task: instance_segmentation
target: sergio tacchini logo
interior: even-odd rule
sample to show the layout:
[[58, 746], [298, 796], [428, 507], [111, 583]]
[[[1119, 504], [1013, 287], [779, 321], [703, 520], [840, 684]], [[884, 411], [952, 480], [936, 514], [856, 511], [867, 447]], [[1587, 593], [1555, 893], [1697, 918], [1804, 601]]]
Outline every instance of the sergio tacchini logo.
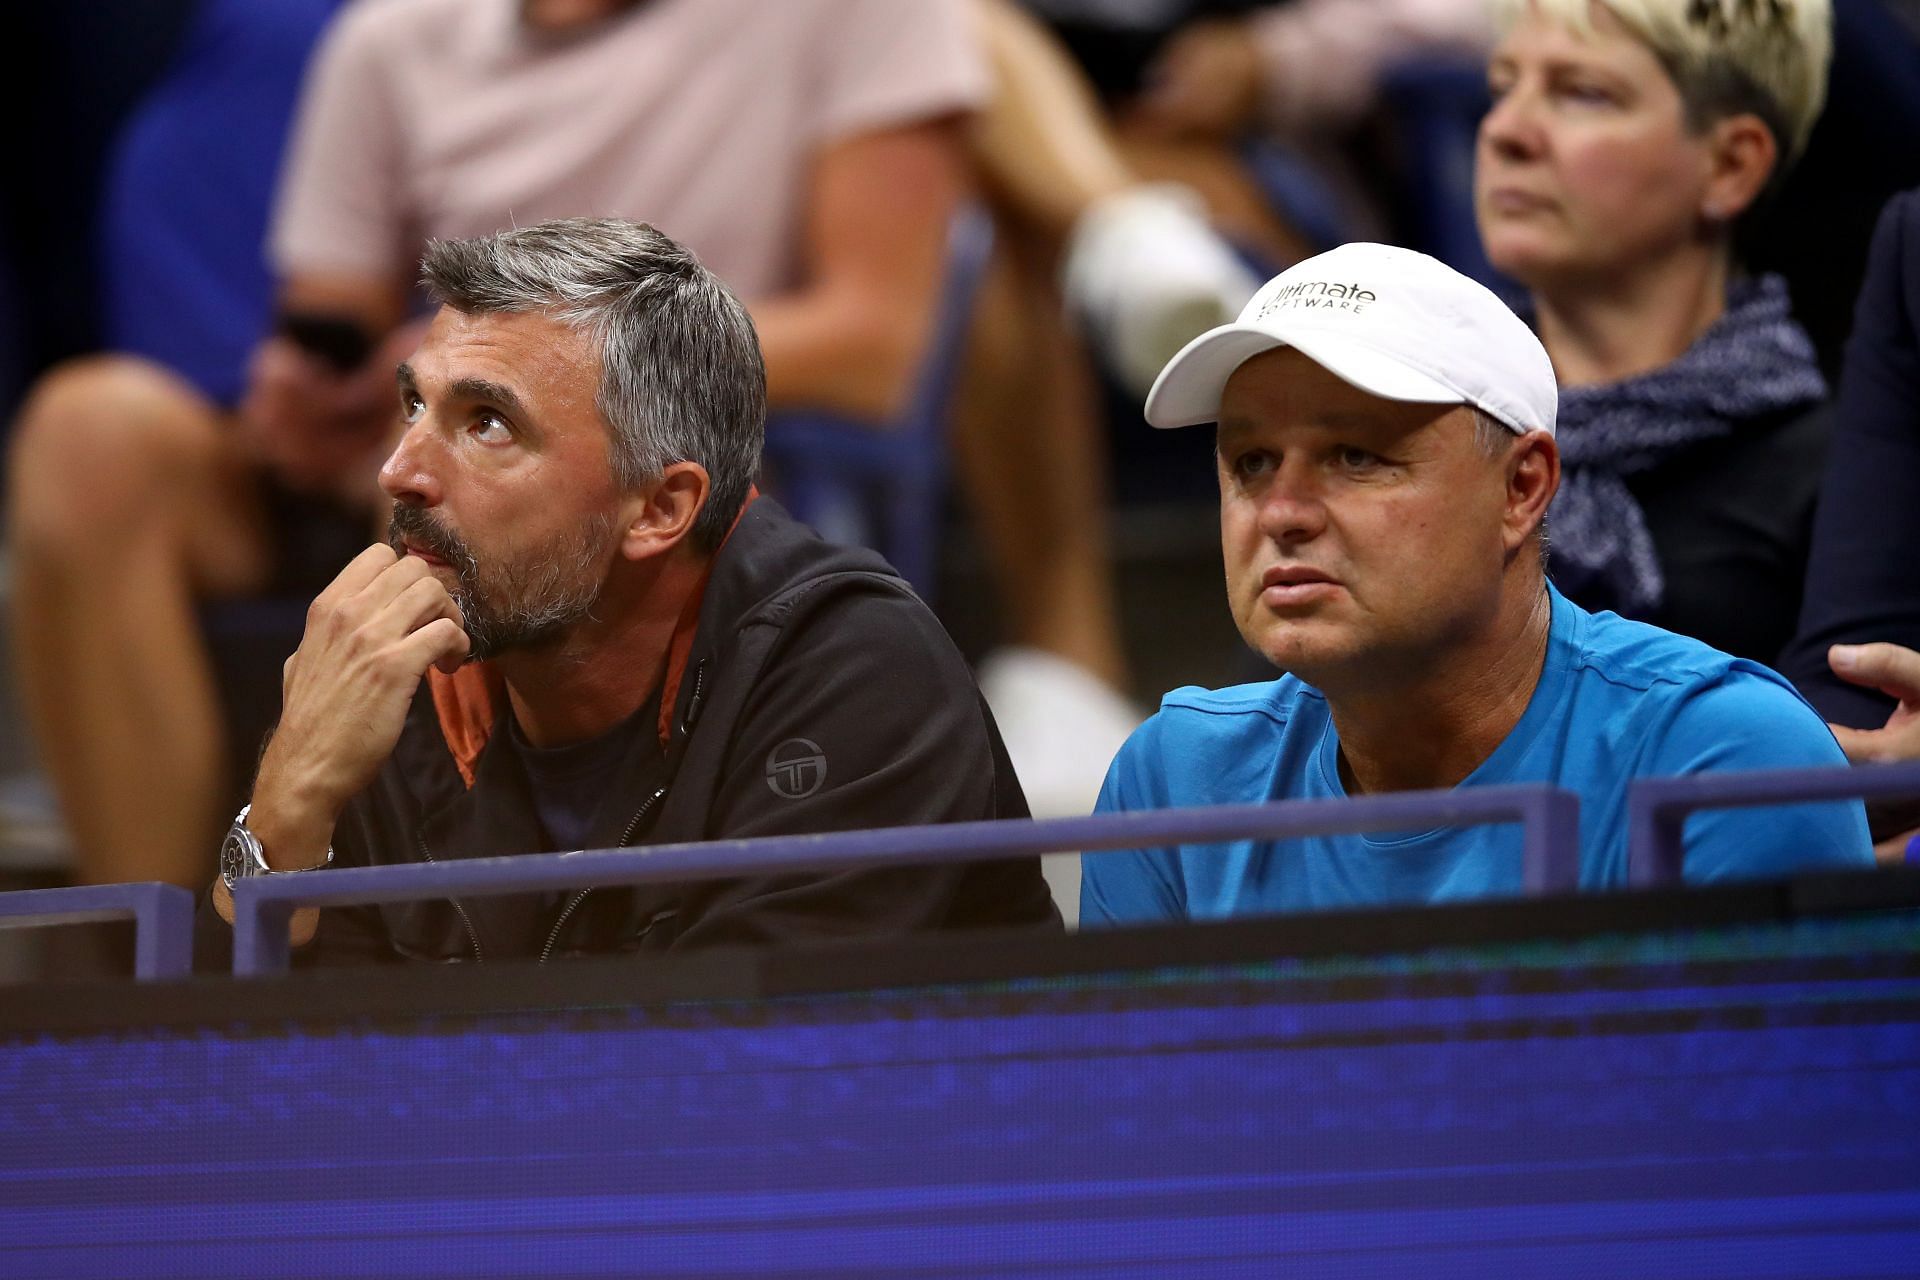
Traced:
[[827, 762], [823, 750], [814, 742], [804, 738], [792, 738], [779, 743], [766, 758], [765, 775], [768, 786], [778, 796], [788, 799], [798, 799], [813, 795], [824, 783], [827, 772]]

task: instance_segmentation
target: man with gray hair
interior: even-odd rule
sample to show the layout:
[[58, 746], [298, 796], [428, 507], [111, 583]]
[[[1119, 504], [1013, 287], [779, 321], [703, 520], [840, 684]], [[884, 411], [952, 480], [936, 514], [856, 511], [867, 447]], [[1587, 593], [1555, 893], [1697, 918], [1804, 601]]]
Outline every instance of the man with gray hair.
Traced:
[[[827, 545], [752, 490], [764, 427], [764, 371], [752, 323], [738, 301], [680, 245], [644, 223], [572, 218], [429, 247], [422, 279], [439, 312], [397, 379], [404, 433], [379, 475], [393, 506], [389, 542], [362, 551], [318, 598], [285, 675], [285, 711], [223, 848], [211, 905], [225, 919], [237, 878], [360, 865], [1017, 816], [1027, 809], [995, 729], [961, 658], [928, 610], [877, 556]], [[307, 960], [481, 960], [1057, 921], [1035, 859], [956, 868], [902, 869], [300, 913], [293, 927]], [[215, 961], [227, 932], [208, 917], [203, 955]]]
[[[1276, 681], [1224, 690], [1177, 689], [1116, 756], [1098, 807], [1125, 810], [1519, 783], [1553, 783], [1580, 795], [1581, 889], [1626, 884], [1625, 795], [1633, 778], [1703, 771], [1841, 765], [1845, 759], [1821, 720], [1774, 671], [1657, 628], [1579, 609], [1545, 579], [1542, 523], [1559, 479], [1555, 373], [1538, 339], [1491, 291], [1424, 255], [1383, 245], [1349, 244], [1299, 263], [1261, 288], [1237, 321], [1196, 338], [1164, 368], [1146, 403], [1147, 420], [1162, 428], [1218, 422], [1216, 453], [1229, 605], [1247, 643], [1288, 674]], [[1518, 830], [1511, 826], [1139, 849], [1089, 857], [1083, 873], [1082, 923], [1125, 923], [1515, 895], [1523, 883]], [[1697, 882], [1872, 864], [1862, 807], [1854, 802], [1695, 813], [1685, 823], [1685, 876]]]

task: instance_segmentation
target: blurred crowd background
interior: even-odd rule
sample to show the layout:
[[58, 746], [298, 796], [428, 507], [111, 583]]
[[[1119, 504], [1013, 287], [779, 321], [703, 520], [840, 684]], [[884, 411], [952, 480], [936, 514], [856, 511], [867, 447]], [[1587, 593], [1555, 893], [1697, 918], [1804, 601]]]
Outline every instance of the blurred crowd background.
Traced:
[[[129, 877], [201, 883], [267, 725], [307, 597], [378, 527], [369, 468], [391, 426], [391, 369], [416, 332], [410, 269], [422, 240], [574, 213], [639, 217], [692, 246], [750, 305], [769, 355], [769, 491], [836, 534], [875, 541], [914, 578], [978, 669], [1038, 814], [1085, 812], [1111, 752], [1167, 688], [1261, 677], [1224, 610], [1208, 433], [1149, 431], [1139, 410], [1155, 369], [1187, 339], [1233, 316], [1257, 283], [1304, 256], [1358, 238], [1416, 247], [1490, 283], [1540, 326], [1562, 377], [1569, 506], [1554, 513], [1555, 577], [1580, 602], [1638, 615], [1772, 664], [1794, 638], [1849, 337], [1877, 220], [1895, 194], [1920, 185], [1920, 3], [1834, 0], [1828, 53], [1790, 0], [1709, 0], [1758, 33], [1746, 85], [1706, 85], [1660, 31], [1700, 17], [1690, 0], [1495, 4], [1462, 0], [28, 0], [0, 17], [27, 76], [10, 78], [13, 171], [0, 210], [0, 408], [12, 426], [6, 496], [7, 695], [0, 709], [0, 868], [10, 885]], [[1756, 104], [1770, 131], [1767, 154], [1738, 156], [1723, 210], [1662, 174], [1708, 123]], [[1649, 86], [1681, 103], [1678, 133], [1656, 116]], [[1531, 230], [1532, 202], [1555, 211], [1552, 235]], [[1589, 77], [1566, 48], [1605, 53]]]

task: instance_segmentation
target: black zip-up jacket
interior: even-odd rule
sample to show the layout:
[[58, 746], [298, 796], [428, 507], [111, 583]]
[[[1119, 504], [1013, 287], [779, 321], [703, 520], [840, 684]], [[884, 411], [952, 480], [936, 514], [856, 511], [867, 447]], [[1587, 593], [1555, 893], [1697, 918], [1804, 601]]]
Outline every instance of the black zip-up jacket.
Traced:
[[[589, 847], [671, 843], [1027, 816], [1028, 810], [997, 730], [963, 660], [931, 612], [881, 559], [867, 551], [832, 546], [763, 497], [750, 505], [714, 561], [685, 661], [667, 687], [673, 706], [664, 741], [652, 715], [631, 722], [632, 742], [594, 819]], [[519, 959], [1019, 924], [1058, 928], [1058, 916], [1034, 858], [965, 865], [869, 870], [323, 910], [315, 941], [295, 952], [296, 964]], [[349, 802], [334, 833], [335, 867], [445, 860], [542, 851], [546, 842], [528, 781], [507, 729], [505, 699], [467, 780], [428, 682], [423, 682], [398, 744], [371, 786]], [[230, 952], [231, 931], [203, 909], [201, 963], [218, 966]]]

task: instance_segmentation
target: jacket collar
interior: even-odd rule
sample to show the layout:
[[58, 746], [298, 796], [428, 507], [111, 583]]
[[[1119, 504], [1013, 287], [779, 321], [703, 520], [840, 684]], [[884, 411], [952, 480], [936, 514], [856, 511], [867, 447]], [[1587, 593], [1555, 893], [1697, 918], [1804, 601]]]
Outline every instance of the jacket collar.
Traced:
[[[467, 663], [451, 675], [430, 668], [427, 678], [442, 737], [468, 790], [475, 786], [486, 747], [501, 726], [508, 702], [503, 675], [489, 662]], [[716, 565], [759, 495], [757, 487], [750, 491], [728, 534], [684, 602], [669, 644], [667, 664], [661, 692], [657, 731], [662, 752], [670, 745], [673, 714], [703, 613], [702, 605]]]
[[[696, 589], [687, 599], [672, 639], [655, 728], [659, 744], [635, 745], [614, 789], [628, 800], [617, 820], [604, 815], [608, 844], [620, 843], [633, 811], [674, 773], [708, 682], [701, 670], [756, 617], [777, 620], [781, 609], [810, 580], [836, 573], [859, 572], [898, 578], [888, 565], [870, 550], [832, 546], [798, 525], [777, 503], [753, 493]], [[513, 826], [497, 816], [505, 810], [532, 813], [530, 787], [514, 752], [486, 750], [490, 742], [503, 736], [510, 709], [502, 677], [487, 663], [466, 665], [452, 676], [429, 672], [429, 690], [439, 733], [464, 788], [428, 804], [423, 834], [435, 851], [461, 850], [464, 856], [526, 851], [539, 847], [538, 825]]]

